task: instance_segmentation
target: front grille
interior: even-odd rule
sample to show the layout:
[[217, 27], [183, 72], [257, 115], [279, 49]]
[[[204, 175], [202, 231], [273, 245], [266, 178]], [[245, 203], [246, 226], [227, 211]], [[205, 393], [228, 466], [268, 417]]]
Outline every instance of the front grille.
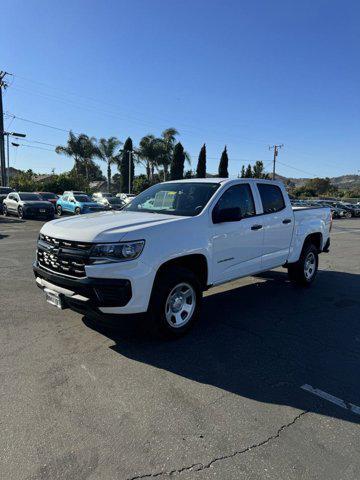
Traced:
[[[26, 211], [27, 214], [32, 215], [49, 215], [52, 210], [51, 208], [45, 207], [38, 208], [36, 207], [27, 207], [25, 211]], [[45, 211], [40, 211], [43, 210]]]
[[77, 278], [82, 278], [86, 277], [85, 266], [88, 262], [89, 254], [92, 244], [90, 243], [68, 241], [41, 234], [40, 235], [38, 243], [37, 258], [40, 268], [62, 275]]

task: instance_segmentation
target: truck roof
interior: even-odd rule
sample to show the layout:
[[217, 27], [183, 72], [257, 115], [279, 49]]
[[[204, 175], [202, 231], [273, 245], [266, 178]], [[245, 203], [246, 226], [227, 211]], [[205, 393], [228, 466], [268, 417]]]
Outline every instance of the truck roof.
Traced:
[[195, 178], [167, 181], [163, 183], [179, 183], [177, 182], [186, 183], [192, 183], [190, 182], [199, 183], [220, 183], [224, 184], [226, 183], [246, 181], [247, 182], [255, 182], [259, 181], [268, 183], [273, 184], [282, 184], [282, 182], [278, 180], [272, 180], [252, 178], [230, 178], [210, 177], [205, 178]]

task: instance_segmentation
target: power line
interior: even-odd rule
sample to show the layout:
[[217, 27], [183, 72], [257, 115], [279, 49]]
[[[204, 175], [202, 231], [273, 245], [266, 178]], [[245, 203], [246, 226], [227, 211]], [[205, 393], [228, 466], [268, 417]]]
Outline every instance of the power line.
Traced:
[[307, 171], [305, 171], [296, 167], [294, 167], [290, 165], [283, 163], [285, 162], [280, 162], [278, 159], [278, 163], [289, 168], [293, 169], [305, 174], [310, 175], [313, 177], [317, 177], [318, 175], [315, 174]]
[[[41, 126], [53, 129], [59, 131], [66, 132], [64, 133], [69, 133], [71, 129], [66, 129], [43, 123], [32, 120], [22, 117], [17, 116], [13, 114], [8, 114], [10, 113], [6, 114], [14, 118], [15, 119], [30, 123], [40, 126]], [[73, 133], [80, 134], [76, 132], [75, 132]]]
[[22, 144], [24, 143], [20, 143], [17, 145], [25, 147], [38, 149], [43, 150], [50, 151], [54, 153], [54, 149], [50, 149], [42, 147], [32, 145]]

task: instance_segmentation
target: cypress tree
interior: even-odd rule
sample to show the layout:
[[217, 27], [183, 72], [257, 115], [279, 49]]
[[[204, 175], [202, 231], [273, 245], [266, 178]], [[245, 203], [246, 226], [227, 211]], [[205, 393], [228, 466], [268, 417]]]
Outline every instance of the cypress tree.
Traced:
[[249, 163], [245, 171], [245, 178], [251, 178], [253, 177], [252, 172], [252, 168], [250, 164]]
[[197, 167], [196, 172], [196, 177], [199, 178], [206, 178], [206, 145], [204, 144], [201, 149], [199, 155]]
[[220, 178], [228, 178], [229, 174], [228, 173], [228, 159], [227, 148], [226, 145], [222, 153], [219, 165], [218, 173]]
[[246, 166], [242, 165], [241, 172], [241, 178], [245, 178], [246, 176], [245, 171], [245, 167]]
[[178, 180], [183, 178], [184, 172], [184, 168], [185, 156], [184, 149], [181, 143], [179, 142], [175, 145], [174, 149], [173, 156], [170, 167], [170, 179], [173, 180]]
[[[133, 145], [132, 140], [129, 136], [125, 141], [121, 157], [120, 171], [121, 175], [121, 192], [125, 193], [129, 191], [129, 174], [130, 176], [130, 191], [132, 191], [133, 182], [135, 170], [132, 151], [133, 151]], [[129, 160], [131, 154], [131, 159], [130, 172], [129, 169]]]

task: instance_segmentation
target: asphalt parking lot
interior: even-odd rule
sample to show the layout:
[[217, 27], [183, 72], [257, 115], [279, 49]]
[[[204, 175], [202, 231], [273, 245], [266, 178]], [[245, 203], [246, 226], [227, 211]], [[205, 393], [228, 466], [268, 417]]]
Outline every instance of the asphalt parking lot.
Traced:
[[257, 277], [250, 277], [206, 292], [201, 321], [189, 335], [177, 341], [162, 342], [148, 336], [139, 322], [122, 321], [117, 327], [100, 325], [68, 310], [60, 311], [45, 302], [43, 293], [36, 287], [31, 268], [37, 236], [42, 222], [0, 217], [1, 332], [0, 339], [0, 406], [1, 410], [0, 461], [1, 477], [7, 480], [96, 480], [159, 478], [204, 479], [290, 480], [295, 479], [358, 480], [360, 476], [360, 374], [360, 219], [334, 221], [330, 254], [321, 255], [319, 276], [313, 287], [305, 291], [291, 286], [282, 268]]

